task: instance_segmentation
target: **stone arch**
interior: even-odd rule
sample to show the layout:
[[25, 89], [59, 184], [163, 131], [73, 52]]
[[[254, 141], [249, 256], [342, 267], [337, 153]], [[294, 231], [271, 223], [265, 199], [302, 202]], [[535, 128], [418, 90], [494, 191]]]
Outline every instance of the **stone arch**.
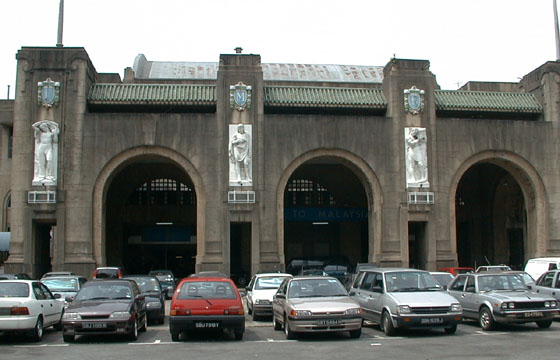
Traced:
[[113, 179], [120, 170], [137, 160], [148, 157], [149, 158], [164, 159], [175, 165], [184, 171], [190, 178], [194, 185], [197, 198], [196, 208], [197, 214], [197, 260], [205, 251], [204, 247], [205, 243], [205, 207], [206, 201], [205, 192], [202, 179], [195, 167], [185, 158], [177, 152], [167, 148], [156, 146], [140, 146], [121, 152], [110, 160], [101, 170], [95, 182], [93, 193], [93, 253], [95, 262], [97, 266], [101, 266], [106, 265], [106, 257], [105, 214], [106, 210], [105, 208], [107, 192]]
[[473, 155], [462, 163], [456, 171], [450, 184], [448, 199], [448, 205], [450, 216], [450, 232], [451, 250], [453, 254], [457, 254], [456, 221], [455, 199], [458, 187], [461, 180], [465, 173], [474, 165], [478, 163], [487, 163], [495, 165], [509, 172], [519, 185], [523, 194], [527, 216], [527, 234], [526, 255], [528, 258], [546, 255], [548, 234], [546, 216], [547, 212], [546, 205], [546, 197], [544, 184], [537, 170], [533, 167], [531, 163], [519, 155], [508, 151], [502, 151], [488, 150]]
[[334, 159], [339, 163], [346, 166], [356, 175], [363, 185], [366, 193], [368, 205], [368, 261], [380, 262], [381, 254], [382, 224], [382, 218], [381, 211], [383, 200], [382, 189], [378, 178], [367, 162], [355, 154], [345, 150], [337, 149], [315, 149], [307, 152], [294, 159], [284, 170], [279, 180], [276, 192], [277, 214], [277, 237], [278, 255], [281, 262], [285, 263], [284, 242], [284, 192], [291, 176], [297, 168], [308, 161], [316, 158], [325, 157]]

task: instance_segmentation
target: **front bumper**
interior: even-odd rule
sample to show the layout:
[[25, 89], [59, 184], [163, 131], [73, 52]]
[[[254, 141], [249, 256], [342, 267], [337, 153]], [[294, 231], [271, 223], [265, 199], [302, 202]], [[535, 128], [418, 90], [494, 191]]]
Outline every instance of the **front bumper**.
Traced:
[[131, 318], [127, 320], [98, 319], [90, 320], [62, 321], [63, 329], [63, 334], [68, 335], [106, 334], [129, 334], [133, 329], [135, 318]]
[[272, 314], [272, 304], [254, 304], [252, 309], [254, 314], [263, 316], [267, 315], [271, 316]]
[[524, 323], [540, 321], [545, 321], [552, 320], [559, 314], [559, 310], [537, 310], [533, 311], [514, 311], [494, 312], [494, 317], [497, 322], [504, 323]]
[[169, 316], [169, 327], [171, 333], [177, 333], [183, 331], [222, 329], [245, 330], [245, 315], [217, 315], [215, 316]]
[[435, 314], [437, 315], [426, 314], [418, 315], [420, 314], [401, 315], [393, 316], [393, 323], [396, 323], [396, 327], [403, 328], [425, 328], [444, 327], [448, 327], [455, 326], [461, 323], [462, 319], [462, 313], [455, 313], [453, 314]]
[[349, 331], [361, 329], [362, 323], [362, 316], [357, 317], [340, 317], [318, 318], [300, 318], [288, 317], [288, 323], [289, 329], [294, 332], [326, 332]]

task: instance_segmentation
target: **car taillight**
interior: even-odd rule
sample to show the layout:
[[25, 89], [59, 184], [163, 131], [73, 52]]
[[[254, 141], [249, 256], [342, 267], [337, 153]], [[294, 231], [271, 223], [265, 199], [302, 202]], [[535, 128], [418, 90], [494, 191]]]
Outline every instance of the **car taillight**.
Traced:
[[10, 310], [10, 315], [29, 315], [29, 309], [26, 307], [12, 307]]
[[173, 309], [170, 311], [170, 315], [173, 316], [181, 316], [190, 315], [191, 313], [189, 309]]
[[242, 308], [233, 308], [231, 309], [225, 309], [224, 312], [225, 315], [244, 315], [244, 309]]

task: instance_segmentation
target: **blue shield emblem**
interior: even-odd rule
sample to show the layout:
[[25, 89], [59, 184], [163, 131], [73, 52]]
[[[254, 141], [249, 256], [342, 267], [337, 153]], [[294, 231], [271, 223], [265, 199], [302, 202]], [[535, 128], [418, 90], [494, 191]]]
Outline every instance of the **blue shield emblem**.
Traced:
[[234, 100], [236, 105], [242, 107], [246, 104], [248, 96], [247, 91], [246, 89], [236, 89], [234, 92]]
[[418, 111], [420, 107], [421, 103], [421, 99], [419, 94], [417, 93], [410, 93], [408, 96], [408, 101], [410, 108], [410, 109]]
[[46, 104], [52, 105], [54, 103], [55, 95], [55, 90], [54, 86], [50, 85], [43, 86], [41, 93], [42, 93], [43, 102]]

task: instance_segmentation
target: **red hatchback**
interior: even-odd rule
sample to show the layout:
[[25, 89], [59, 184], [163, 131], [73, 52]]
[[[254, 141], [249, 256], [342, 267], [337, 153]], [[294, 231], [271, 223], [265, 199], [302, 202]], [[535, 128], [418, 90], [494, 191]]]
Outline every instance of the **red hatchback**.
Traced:
[[189, 277], [181, 280], [172, 298], [170, 310], [169, 324], [172, 341], [178, 341], [181, 333], [185, 334], [203, 331], [231, 329], [237, 341], [242, 339], [245, 327], [244, 309], [239, 291], [231, 279], [216, 277]]

